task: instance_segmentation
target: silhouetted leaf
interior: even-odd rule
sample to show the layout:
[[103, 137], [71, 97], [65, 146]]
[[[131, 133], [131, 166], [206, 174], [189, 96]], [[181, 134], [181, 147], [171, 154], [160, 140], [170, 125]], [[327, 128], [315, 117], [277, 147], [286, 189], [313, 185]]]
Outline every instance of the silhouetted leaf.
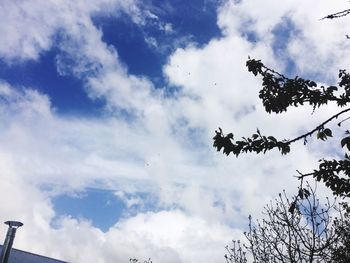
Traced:
[[288, 211], [293, 214], [295, 210], [296, 206], [296, 202], [294, 202], [296, 201], [292, 202], [290, 206]]
[[346, 137], [341, 140], [341, 145], [343, 148], [346, 144], [347, 149], [350, 150], [350, 136]]
[[327, 128], [323, 131], [328, 137], [332, 137], [332, 131], [328, 128]]
[[303, 189], [301, 187], [298, 192], [298, 195], [302, 200], [304, 197]]

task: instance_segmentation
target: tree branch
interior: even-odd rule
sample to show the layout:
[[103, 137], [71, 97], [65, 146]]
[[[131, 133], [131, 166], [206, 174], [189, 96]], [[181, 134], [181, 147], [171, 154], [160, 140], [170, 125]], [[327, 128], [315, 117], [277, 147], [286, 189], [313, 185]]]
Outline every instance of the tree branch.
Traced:
[[349, 13], [350, 15], [350, 9], [348, 9], [335, 13], [328, 15], [320, 19], [321, 20], [327, 19], [331, 19], [343, 17], [348, 15]]
[[306, 133], [293, 139], [288, 141], [289, 144], [304, 138], [311, 135], [315, 132], [319, 130], [320, 128], [324, 127], [324, 125], [328, 123], [334, 119], [339, 117], [340, 115], [349, 111], [350, 111], [350, 108], [348, 108], [334, 115], [325, 121], [309, 132]]

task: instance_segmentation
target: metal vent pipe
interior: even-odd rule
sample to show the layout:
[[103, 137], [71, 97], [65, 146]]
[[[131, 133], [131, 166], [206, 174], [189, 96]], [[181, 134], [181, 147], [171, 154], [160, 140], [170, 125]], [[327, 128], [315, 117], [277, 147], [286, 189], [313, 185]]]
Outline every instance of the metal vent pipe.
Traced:
[[11, 250], [15, 236], [17, 228], [23, 226], [23, 223], [16, 221], [6, 221], [5, 224], [7, 224], [9, 226], [5, 240], [3, 246], [0, 258], [0, 263], [7, 263]]

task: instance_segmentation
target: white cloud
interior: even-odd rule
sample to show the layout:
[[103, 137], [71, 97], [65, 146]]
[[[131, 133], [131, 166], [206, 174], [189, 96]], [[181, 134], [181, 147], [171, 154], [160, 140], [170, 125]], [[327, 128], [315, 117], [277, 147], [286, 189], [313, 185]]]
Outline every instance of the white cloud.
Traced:
[[158, 44], [156, 39], [153, 37], [145, 37], [145, 41], [150, 48], [158, 48]]
[[78, 35], [89, 32], [80, 32], [81, 29], [91, 28], [91, 16], [101, 15], [101, 13], [109, 13], [115, 15], [125, 12], [130, 15], [132, 19], [139, 20], [139, 12], [136, 1], [130, 0], [125, 1], [113, 0], [103, 0], [88, 2], [82, 1], [51, 0], [42, 2], [37, 0], [25, 1], [14, 1], [6, 0], [1, 2], [0, 7], [0, 33], [2, 36], [2, 41], [0, 41], [0, 56], [9, 62], [19, 60], [38, 59], [40, 54], [50, 49], [54, 44], [54, 38], [57, 33], [62, 32], [71, 35]]
[[[86, 221], [80, 221], [70, 218], [62, 218], [59, 223], [60, 229], [51, 229], [42, 222], [41, 228], [33, 228], [29, 229], [30, 225], [26, 225], [17, 232], [16, 243], [19, 246], [23, 245], [28, 249], [47, 255], [76, 262], [85, 262], [89, 263], [100, 262], [127, 262], [129, 258], [148, 259], [151, 255], [153, 262], [199, 262], [210, 259], [214, 261], [221, 261], [225, 252], [222, 244], [227, 243], [233, 238], [239, 238], [243, 235], [237, 230], [218, 224], [209, 224], [201, 218], [189, 216], [178, 210], [153, 213], [141, 213], [134, 217], [119, 222], [105, 233], [93, 227]], [[26, 242], [25, 239], [40, 240], [45, 240], [46, 247], [38, 242]]]
[[249, 30], [255, 32], [260, 40], [260, 45], [270, 46], [274, 40], [273, 29], [285, 18], [289, 18], [298, 32], [290, 41], [286, 50], [288, 57], [292, 58], [300, 72], [324, 75], [324, 79], [336, 76], [336, 74], [329, 69], [336, 69], [348, 66], [348, 57], [346, 53], [349, 47], [349, 42], [345, 38], [349, 22], [348, 18], [331, 20], [319, 20], [325, 16], [348, 8], [348, 3], [341, 0], [331, 4], [329, 1], [284, 1], [283, 5], [277, 3], [273, 0], [267, 1], [256, 9], [256, 1], [246, 0], [248, 1], [241, 1], [237, 4], [232, 1], [228, 1], [221, 9], [218, 19], [218, 24], [227, 35], [234, 35], [240, 32]]
[[173, 31], [173, 27], [171, 23], [165, 23], [162, 27], [162, 28], [167, 34], [171, 34]]

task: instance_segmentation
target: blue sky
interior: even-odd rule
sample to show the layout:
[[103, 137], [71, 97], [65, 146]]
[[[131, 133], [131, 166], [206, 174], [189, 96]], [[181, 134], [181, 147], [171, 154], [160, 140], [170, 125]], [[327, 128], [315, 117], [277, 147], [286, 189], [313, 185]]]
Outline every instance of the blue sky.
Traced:
[[107, 231], [109, 227], [115, 223], [115, 219], [121, 217], [123, 211], [126, 208], [123, 202], [122, 202], [112, 193], [108, 191], [104, 191], [91, 189], [87, 189], [84, 193], [76, 194], [73, 198], [68, 195], [58, 196], [53, 199], [54, 207], [57, 212], [58, 216], [65, 215], [71, 216], [77, 218], [86, 218], [92, 221], [94, 225], [104, 231]]
[[[349, 43], [343, 40], [350, 23], [346, 20], [329, 23], [318, 19], [331, 11], [347, 7], [347, 2], [339, 0], [335, 6], [327, 1], [287, 1], [282, 6], [271, 0], [260, 3], [253, 0], [234, 1], [194, 0], [143, 1], [135, 0], [61, 1], [5, 1], [0, 6], [0, 93], [0, 179], [0, 198], [9, 200], [1, 205], [0, 220], [16, 219], [24, 222], [25, 226], [18, 234], [18, 248], [75, 262], [127, 262], [130, 257], [151, 258], [156, 262], [203, 262], [210, 258], [217, 262], [224, 258], [224, 247], [233, 239], [242, 238], [249, 214], [259, 218], [262, 207], [282, 189], [293, 190], [297, 184], [292, 175], [296, 169], [309, 171], [323, 154], [335, 155], [326, 145], [316, 149], [295, 145], [291, 154], [283, 157], [274, 152], [261, 156], [246, 155], [241, 158], [228, 158], [212, 149], [212, 138], [218, 126], [238, 137], [249, 135], [258, 127], [263, 132], [279, 138], [290, 138], [316, 124], [337, 107], [332, 106], [311, 115], [312, 109], [298, 109], [282, 116], [266, 115], [258, 98], [260, 80], [247, 72], [245, 63], [248, 56], [263, 60], [266, 64], [288, 75], [311, 76], [322, 82], [333, 81], [339, 68], [344, 68], [350, 61], [346, 53]], [[32, 244], [39, 236], [43, 244]], [[77, 254], [79, 248], [86, 252]]]
[[[58, 221], [61, 216], [68, 216], [81, 219], [84, 218], [90, 220], [94, 226], [105, 232], [121, 218], [125, 218], [130, 217], [141, 211], [157, 211], [155, 205], [157, 201], [146, 193], [139, 193], [136, 195], [125, 195], [120, 196], [120, 193], [108, 190], [88, 188], [81, 192], [76, 192], [72, 194], [61, 195], [55, 196], [52, 200], [56, 214], [56, 218], [52, 220], [53, 227], [57, 219]], [[132, 206], [128, 206], [125, 202], [125, 198], [136, 200], [141, 199], [145, 202], [143, 204], [136, 202]]]
[[[150, 18], [146, 25], [141, 27], [133, 22], [131, 18], [126, 14], [116, 17], [110, 16], [104, 17], [98, 16], [92, 17], [95, 25], [101, 30], [103, 42], [114, 47], [117, 51], [121, 61], [126, 67], [130, 74], [147, 76], [153, 82], [157, 88], [169, 88], [166, 80], [163, 75], [162, 68], [171, 53], [178, 47], [185, 47], [190, 41], [201, 47], [213, 38], [219, 37], [221, 33], [216, 23], [216, 7], [215, 2], [206, 1], [170, 1], [151, 1], [146, 4], [158, 19]], [[2, 58], [1, 62], [0, 78], [17, 87], [29, 86], [49, 95], [53, 106], [62, 114], [96, 114], [103, 109], [103, 100], [90, 100], [84, 90], [84, 80], [71, 75], [60, 75], [56, 68], [56, 56], [61, 52], [55, 45], [60, 45], [61, 37], [58, 31], [54, 37], [55, 42], [51, 50], [42, 53], [37, 61], [28, 61], [24, 63], [16, 62], [8, 64]], [[145, 37], [151, 37], [160, 43], [160, 47], [156, 48], [147, 44]], [[172, 32], [167, 33], [160, 29], [158, 20], [165, 24], [171, 25]]]

